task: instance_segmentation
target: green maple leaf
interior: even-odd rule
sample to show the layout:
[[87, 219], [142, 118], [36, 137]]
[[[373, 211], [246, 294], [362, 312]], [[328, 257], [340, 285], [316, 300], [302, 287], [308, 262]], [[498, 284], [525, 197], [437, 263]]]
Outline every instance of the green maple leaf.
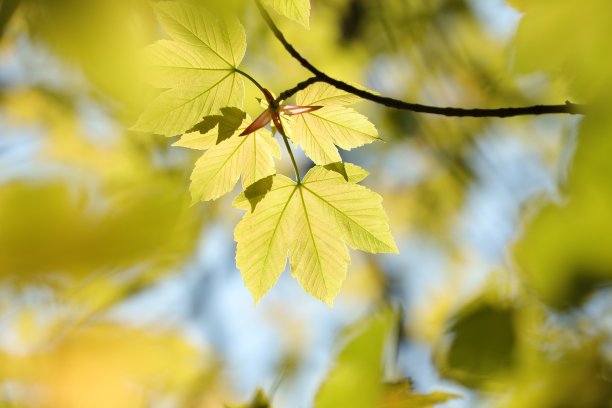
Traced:
[[271, 8], [278, 13], [283, 15], [301, 24], [307, 28], [309, 28], [310, 7], [310, 0], [262, 0], [263, 4]]
[[321, 109], [296, 116], [293, 120], [293, 128], [288, 136], [295, 142], [300, 144], [305, 152], [316, 164], [322, 165], [342, 161], [336, 146], [347, 150], [367, 144], [379, 139], [377, 130], [367, 118], [345, 105], [352, 104], [360, 99], [355, 96], [338, 90], [327, 84], [317, 83], [298, 93], [296, 99], [298, 105], [309, 106], [324, 106]]
[[242, 106], [244, 94], [244, 86], [242, 78], [237, 74], [236, 69], [243, 57], [246, 49], [246, 39], [244, 29], [236, 19], [231, 17], [218, 17], [196, 6], [177, 2], [160, 2], [155, 4], [155, 10], [162, 25], [173, 41], [162, 40], [146, 48], [146, 55], [151, 65], [150, 80], [155, 87], [166, 89], [145, 109], [132, 129], [171, 136], [182, 133], [191, 127], [203, 117], [217, 112], [222, 106]]
[[[191, 176], [191, 184], [190, 189], [193, 202], [211, 200], [216, 199], [232, 190], [240, 177], [244, 189], [257, 181], [275, 173], [274, 157], [280, 158], [280, 147], [268, 130], [261, 129], [246, 136], [239, 136], [252, 120], [243, 112], [236, 108], [222, 108], [223, 116], [214, 116], [217, 123], [214, 128], [203, 134], [197, 130], [183, 135], [175, 145], [198, 149], [207, 151], [197, 160]], [[206, 117], [205, 122], [211, 119]]]
[[[257, 301], [273, 286], [284, 269], [288, 252], [292, 273], [308, 293], [330, 304], [338, 293], [346, 274], [347, 266], [350, 261], [346, 245], [370, 252], [398, 252], [389, 230], [387, 217], [382, 207], [382, 200], [379, 195], [355, 183], [365, 177], [367, 173], [356, 165], [345, 165], [348, 181], [338, 172], [319, 166], [313, 167], [300, 184], [280, 175], [274, 176], [266, 188], [256, 189], [251, 196], [248, 191], [238, 196], [233, 205], [249, 211], [236, 227], [235, 236], [237, 244], [236, 263], [242, 274], [246, 286]], [[256, 206], [248, 205], [257, 202]]]

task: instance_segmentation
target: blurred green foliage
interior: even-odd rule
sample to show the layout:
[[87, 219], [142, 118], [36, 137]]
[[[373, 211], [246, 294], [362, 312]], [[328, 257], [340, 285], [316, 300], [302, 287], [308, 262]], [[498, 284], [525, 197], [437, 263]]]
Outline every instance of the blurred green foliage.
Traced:
[[[401, 294], [409, 309], [402, 341], [420, 341], [434, 349], [439, 375], [474, 392], [481, 406], [612, 408], [610, 298], [612, 275], [612, 122], [610, 118], [612, 55], [609, 51], [611, 4], [606, 0], [508, 0], [522, 13], [517, 33], [509, 38], [493, 33], [476, 11], [478, 0], [312, 0], [310, 30], [274, 14], [286, 37], [318, 67], [333, 76], [407, 100], [447, 106], [492, 107], [571, 101], [588, 103], [590, 110], [585, 118], [451, 119], [394, 111], [366, 103], [360, 105], [387, 143], [367, 147], [353, 156], [368, 166], [370, 183], [382, 192], [401, 253], [422, 242], [433, 243], [445, 260], [443, 277], [417, 301], [400, 292], [401, 280], [415, 272], [402, 261], [384, 263], [368, 256], [356, 257], [340, 299], [368, 306]], [[168, 140], [125, 131], [156, 92], [145, 85], [141, 48], [163, 35], [148, 0], [0, 0], [0, 260], [2, 335], [0, 359], [0, 405], [20, 407], [148, 406], [165, 400], [171, 406], [215, 407], [240, 400], [213, 353], [194, 348], [182, 332], [161, 333], [158, 328], [138, 329], [111, 321], [108, 312], [181, 270], [198, 249], [201, 231], [211, 222], [233, 228], [236, 216], [229, 202], [189, 206], [188, 174], [196, 158]], [[389, 374], [384, 363], [393, 317], [391, 312], [369, 314], [337, 342], [340, 351], [315, 399], [315, 406], [423, 407], [446, 401], [452, 394], [423, 392], [415, 385]], [[529, 194], [514, 190], [494, 148], [509, 139], [527, 149], [558, 179], [555, 194], [520, 202], [524, 210], [508, 259], [486, 263], [492, 279], [474, 284], [473, 269], [487, 258], [457, 230], [478, 188], [491, 178], [497, 184], [496, 200], [524, 200]], [[309, 76], [276, 42], [248, 0], [208, 1], [205, 5], [235, 13], [246, 28], [248, 47], [242, 68], [277, 93]], [[273, 316], [299, 351], [303, 327], [281, 306]], [[244, 108], [253, 116], [262, 110], [249, 83]], [[275, 396], [263, 391], [246, 406], [275, 406]], [[22, 300], [41, 288], [50, 293], [50, 299]], [[25, 154], [9, 146], [34, 146], [36, 151]], [[290, 169], [285, 161], [278, 163], [280, 174]], [[452, 399], [454, 404], [470, 404], [472, 400]], [[406, 257], [435, 256], [425, 252]]]

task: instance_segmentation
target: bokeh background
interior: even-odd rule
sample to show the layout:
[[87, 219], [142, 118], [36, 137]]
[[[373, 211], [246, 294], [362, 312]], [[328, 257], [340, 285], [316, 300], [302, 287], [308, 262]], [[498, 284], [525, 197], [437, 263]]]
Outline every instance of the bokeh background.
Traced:
[[[148, 0], [0, 0], [0, 407], [176, 407], [265, 406], [254, 396], [260, 388], [275, 407], [335, 406], [367, 407], [366, 392], [387, 393], [387, 407], [430, 407], [433, 399], [395, 401], [388, 384], [400, 383], [413, 394], [440, 392], [458, 395], [439, 407], [612, 407], [612, 176], [611, 55], [608, 48], [612, 7], [607, 0], [515, 0], [510, 4], [500, 0], [312, 0], [310, 31], [278, 15], [272, 15], [290, 41], [318, 67], [330, 75], [400, 99], [441, 106], [494, 107], [583, 102], [592, 107], [587, 118], [565, 115], [503, 119], [444, 118], [388, 109], [365, 101], [356, 107], [376, 125], [384, 141], [342, 154], [344, 159], [371, 171], [364, 184], [382, 195], [400, 255], [371, 255], [352, 251], [348, 277], [332, 309], [307, 295], [288, 273], [256, 306], [235, 267], [233, 229], [243, 213], [231, 207], [232, 196], [190, 207], [189, 175], [198, 153], [170, 145], [176, 140], [127, 130], [156, 92], [143, 84], [142, 47], [164, 36]], [[248, 47], [242, 68], [277, 94], [309, 76], [274, 39], [250, 0], [206, 1], [198, 3], [233, 10], [246, 28]], [[260, 111], [257, 89], [248, 83], [245, 110], [253, 117]], [[331, 368], [346, 365], [349, 373], [326, 380]], [[284, 152], [279, 172], [291, 175], [290, 161]], [[383, 313], [385, 324], [358, 323]], [[297, 160], [304, 171], [313, 164], [299, 152]], [[376, 351], [386, 337], [382, 365]]]

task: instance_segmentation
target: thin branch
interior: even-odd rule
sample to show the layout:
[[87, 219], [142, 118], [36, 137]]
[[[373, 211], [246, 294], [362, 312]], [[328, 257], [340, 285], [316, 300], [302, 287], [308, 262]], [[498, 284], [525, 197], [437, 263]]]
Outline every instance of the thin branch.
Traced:
[[309, 86], [317, 82], [322, 82], [319, 78], [315, 76], [307, 79], [299, 83], [295, 86], [282, 92], [276, 99], [276, 102], [280, 103], [281, 102], [292, 96], [296, 93], [307, 88]]
[[264, 87], [257, 81], [251, 76], [245, 72], [237, 68], [234, 68], [234, 71], [239, 74], [243, 76], [252, 82], [264, 95], [265, 97], [266, 92]]
[[564, 104], [556, 105], [539, 105], [520, 107], [493, 108], [489, 109], [481, 108], [471, 109], [451, 107], [441, 107], [412, 103], [375, 94], [365, 90], [357, 88], [347, 83], [331, 77], [318, 69], [304, 57], [290, 44], [274, 22], [259, 0], [254, 0], [265, 22], [278, 40], [290, 55], [299, 62], [302, 66], [313, 74], [317, 80], [312, 82], [324, 82], [346, 92], [356, 95], [362, 98], [388, 107], [415, 112], [433, 114], [454, 117], [508, 117], [526, 115], [561, 114], [585, 114], [587, 109], [586, 105], [575, 104], [568, 101]]
[[283, 139], [286, 148], [289, 154], [294, 170], [297, 184], [301, 184], [301, 179], [298, 165], [294, 156], [290, 145], [287, 137], [284, 132], [285, 131], [281, 131], [281, 129], [277, 128], [277, 130], [281, 135]]

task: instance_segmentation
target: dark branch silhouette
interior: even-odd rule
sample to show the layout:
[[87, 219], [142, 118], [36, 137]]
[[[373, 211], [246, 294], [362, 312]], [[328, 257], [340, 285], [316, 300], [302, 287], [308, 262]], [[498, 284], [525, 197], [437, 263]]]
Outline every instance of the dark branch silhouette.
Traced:
[[296, 93], [300, 91], [317, 82], [321, 82], [322, 80], [315, 76], [307, 79], [299, 83], [295, 86], [282, 92], [276, 99], [276, 102], [279, 103], [284, 100], [292, 96]]
[[314, 76], [281, 93], [276, 100], [279, 102], [291, 96], [301, 90], [316, 82], [324, 82], [346, 92], [356, 95], [362, 98], [388, 107], [415, 112], [433, 114], [454, 117], [507, 117], [527, 115], [562, 114], [585, 114], [587, 109], [585, 105], [571, 103], [567, 100], [564, 104], [554, 105], [536, 105], [523, 107], [479, 108], [468, 109], [464, 108], [432, 106], [408, 102], [375, 94], [366, 90], [357, 88], [347, 83], [329, 76], [317, 68], [304, 57], [290, 44], [274, 22], [269, 14], [259, 0], [255, 0], [257, 8], [270, 29], [289, 54], [295, 59], [306, 69], [311, 72]]

